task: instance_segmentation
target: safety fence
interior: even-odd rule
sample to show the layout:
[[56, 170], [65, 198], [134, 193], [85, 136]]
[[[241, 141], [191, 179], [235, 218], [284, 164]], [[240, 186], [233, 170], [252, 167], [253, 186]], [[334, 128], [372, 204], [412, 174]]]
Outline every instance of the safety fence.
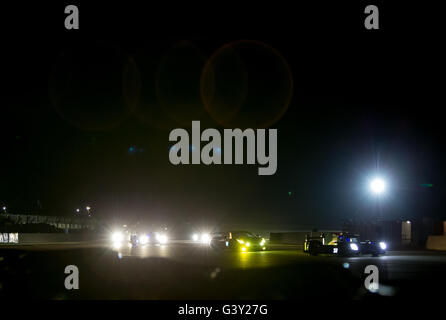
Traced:
[[0, 233], [0, 243], [18, 243], [19, 241], [18, 233]]
[[60, 229], [90, 229], [92, 230], [96, 228], [98, 224], [97, 220], [93, 218], [89, 218], [79, 217], [72, 218], [56, 216], [25, 215], [15, 214], [1, 214], [2, 218], [7, 219], [10, 223], [17, 224], [46, 224], [54, 227]]

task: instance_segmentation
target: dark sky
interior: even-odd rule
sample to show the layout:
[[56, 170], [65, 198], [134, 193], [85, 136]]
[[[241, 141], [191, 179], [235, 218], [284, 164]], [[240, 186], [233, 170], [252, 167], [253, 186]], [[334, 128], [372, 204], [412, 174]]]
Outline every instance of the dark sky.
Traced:
[[[94, 6], [81, 2], [80, 8], [80, 30], [64, 30], [63, 4], [46, 8], [40, 4], [3, 8], [2, 29], [2, 63], [1, 152], [2, 156], [0, 200], [12, 212], [38, 212], [42, 214], [72, 215], [75, 208], [90, 205], [95, 214], [104, 218], [126, 216], [169, 223], [192, 221], [214, 224], [255, 222], [267, 226], [337, 225], [342, 218], [376, 215], [376, 202], [367, 189], [368, 180], [378, 172], [388, 180], [388, 192], [381, 200], [382, 214], [390, 218], [407, 218], [444, 215], [444, 150], [443, 89], [439, 60], [442, 55], [433, 28], [403, 24], [407, 10], [381, 6], [381, 30], [368, 31], [363, 28], [363, 6], [328, 6], [320, 4], [291, 8], [284, 4], [271, 7], [242, 7], [229, 3], [190, 7], [127, 4]], [[172, 166], [168, 158], [170, 130], [179, 127], [189, 129], [192, 120], [200, 120], [203, 127], [223, 128], [222, 121], [216, 121], [205, 108], [200, 93], [200, 80], [209, 57], [220, 71], [218, 98], [242, 107], [233, 127], [262, 127], [266, 122], [278, 130], [278, 170], [274, 176], [257, 176], [257, 165]], [[288, 86], [292, 85], [292, 98], [287, 108]], [[230, 49], [217, 50], [228, 43], [234, 43]], [[434, 188], [421, 188], [422, 183], [432, 183]], [[225, 64], [239, 67], [228, 71]], [[272, 121], [285, 111], [278, 121]]]

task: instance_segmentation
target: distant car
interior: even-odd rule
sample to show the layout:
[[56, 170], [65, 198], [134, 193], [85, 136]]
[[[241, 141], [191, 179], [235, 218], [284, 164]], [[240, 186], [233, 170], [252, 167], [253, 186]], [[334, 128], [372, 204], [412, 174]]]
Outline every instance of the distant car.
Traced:
[[128, 243], [133, 247], [143, 246], [151, 244], [168, 244], [168, 237], [166, 233], [160, 232], [134, 232], [128, 235], [118, 231], [112, 235], [112, 241], [116, 247], [120, 246], [128, 240]]
[[130, 244], [135, 247], [136, 246], [138, 246], [140, 241], [139, 242], [139, 238], [137, 234], [131, 234], [129, 240]]
[[304, 243], [304, 252], [308, 252], [312, 255], [323, 254], [331, 254], [343, 256], [353, 256], [370, 254], [374, 256], [378, 256], [386, 253], [387, 245], [384, 241], [377, 242], [368, 240], [364, 241], [360, 241], [359, 236], [354, 234], [346, 233], [331, 233], [332, 238], [327, 240], [327, 235], [323, 234], [317, 237], [312, 237], [311, 235], [307, 235]]
[[241, 251], [253, 251], [258, 250], [263, 251], [267, 249], [266, 240], [258, 235], [252, 233], [247, 231], [229, 231], [216, 234], [212, 234], [211, 237], [210, 245], [212, 248], [227, 249], [231, 249]]
[[374, 256], [377, 256], [385, 254], [387, 249], [387, 245], [386, 242], [382, 241], [377, 242], [375, 241], [366, 240], [360, 242], [361, 246], [360, 247], [361, 251], [361, 255], [370, 254]]
[[152, 232], [150, 236], [150, 243], [161, 244], [167, 244], [169, 239], [167, 234], [163, 232]]
[[138, 244], [142, 245], [153, 244], [167, 244], [168, 242], [168, 237], [166, 233], [162, 232], [139, 232], [137, 236], [138, 240]]

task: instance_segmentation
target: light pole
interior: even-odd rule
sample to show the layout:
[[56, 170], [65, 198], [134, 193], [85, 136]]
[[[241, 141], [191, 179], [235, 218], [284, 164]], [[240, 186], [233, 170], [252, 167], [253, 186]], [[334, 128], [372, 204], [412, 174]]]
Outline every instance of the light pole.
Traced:
[[[366, 219], [367, 223], [373, 225], [374, 221], [379, 222], [380, 216], [380, 204], [379, 202], [381, 197], [386, 191], [387, 187], [387, 183], [383, 178], [379, 177], [374, 177], [368, 181], [368, 186], [364, 183], [362, 186], [362, 190], [367, 194], [374, 196], [375, 200], [375, 211], [372, 210], [372, 215]], [[351, 230], [359, 230], [362, 218], [359, 214], [362, 211], [361, 208], [362, 205], [358, 205], [360, 206], [354, 211], [352, 227], [351, 226], [348, 228], [354, 228]], [[374, 213], [378, 210], [378, 214]]]
[[377, 216], [377, 220], [378, 224], [381, 217], [381, 212], [380, 199], [382, 195], [386, 192], [386, 188], [387, 186], [386, 181], [382, 178], [378, 177], [374, 177], [370, 182], [369, 186], [371, 191], [376, 197], [376, 204], [378, 213]]
[[90, 216], [90, 212], [91, 208], [92, 207], [88, 206], [86, 208], [89, 218]]

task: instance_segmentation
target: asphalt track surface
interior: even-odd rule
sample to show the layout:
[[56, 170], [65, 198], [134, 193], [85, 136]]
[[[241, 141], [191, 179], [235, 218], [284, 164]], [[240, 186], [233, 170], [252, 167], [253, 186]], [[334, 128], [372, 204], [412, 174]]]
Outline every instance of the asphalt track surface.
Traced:
[[[392, 297], [428, 298], [435, 295], [436, 290], [445, 286], [443, 273], [446, 268], [446, 253], [426, 251], [389, 251], [386, 255], [379, 257], [362, 256], [358, 257], [312, 256], [304, 253], [297, 246], [271, 246], [268, 251], [241, 252], [225, 250], [215, 250], [205, 245], [182, 241], [178, 241], [164, 245], [149, 245], [134, 247], [124, 244], [118, 248], [106, 243], [79, 243], [0, 246], [0, 297], [13, 298], [78, 299], [282, 299], [335, 297], [339, 295], [353, 299], [384, 299]], [[378, 292], [372, 293], [364, 288], [365, 268], [368, 264], [378, 266], [380, 284]], [[80, 289], [68, 291], [64, 287], [66, 265], [75, 265], [79, 268]]]

